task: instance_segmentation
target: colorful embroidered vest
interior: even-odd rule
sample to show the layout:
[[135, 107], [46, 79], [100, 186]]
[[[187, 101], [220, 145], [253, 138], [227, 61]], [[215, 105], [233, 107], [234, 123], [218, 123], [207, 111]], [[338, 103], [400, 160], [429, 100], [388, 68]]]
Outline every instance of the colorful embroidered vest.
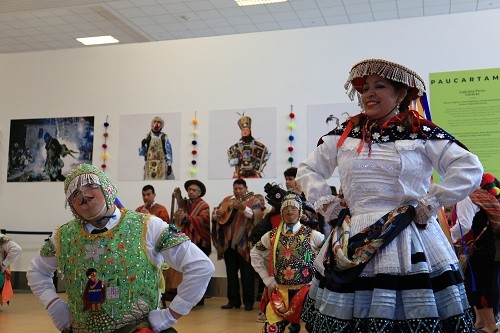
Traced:
[[75, 220], [62, 226], [56, 236], [60, 251], [57, 255], [59, 260], [59, 266], [65, 278], [69, 307], [73, 321], [72, 326], [74, 332], [108, 333], [126, 325], [132, 325], [137, 324], [146, 319], [150, 310], [155, 309], [158, 303], [158, 269], [148, 258], [146, 250], [145, 237], [148, 223], [141, 221], [145, 215], [131, 211], [122, 210], [122, 220], [112, 229], [100, 234], [87, 234], [82, 225]]
[[[312, 229], [303, 225], [294, 235], [285, 235], [281, 232], [277, 246], [276, 261], [274, 264], [274, 276], [277, 283], [284, 285], [297, 285], [309, 283], [313, 278], [315, 271], [313, 263], [316, 256], [310, 245], [312, 234]], [[271, 230], [270, 236], [271, 240], [276, 240], [275, 236], [278, 228]], [[271, 244], [271, 250], [274, 244]]]

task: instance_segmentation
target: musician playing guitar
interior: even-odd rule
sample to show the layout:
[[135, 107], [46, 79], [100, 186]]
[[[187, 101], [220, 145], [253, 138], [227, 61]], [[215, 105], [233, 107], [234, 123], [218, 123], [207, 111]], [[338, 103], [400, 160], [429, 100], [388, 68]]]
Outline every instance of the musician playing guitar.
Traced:
[[[258, 198], [252, 195], [247, 195], [248, 191], [247, 185], [244, 179], [238, 178], [233, 183], [233, 195], [225, 197], [217, 208], [215, 208], [212, 217], [212, 241], [217, 251], [217, 260], [224, 259], [226, 267], [227, 283], [227, 293], [228, 303], [220, 307], [224, 309], [240, 308], [242, 303], [239, 285], [238, 271], [240, 271], [243, 293], [243, 302], [245, 310], [249, 311], [253, 309], [254, 297], [254, 278], [255, 274], [250, 262], [250, 254], [251, 244], [248, 238], [254, 225], [258, 223], [262, 217], [262, 212], [260, 208]], [[219, 223], [225, 220], [226, 214], [229, 214], [229, 219], [224, 223]], [[229, 211], [223, 207], [230, 207]]]

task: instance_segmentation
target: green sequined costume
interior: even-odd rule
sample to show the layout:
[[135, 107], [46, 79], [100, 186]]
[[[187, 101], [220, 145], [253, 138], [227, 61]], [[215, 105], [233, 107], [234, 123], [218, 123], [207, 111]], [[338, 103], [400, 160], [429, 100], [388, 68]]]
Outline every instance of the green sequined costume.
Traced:
[[[147, 320], [148, 313], [158, 307], [159, 295], [158, 287], [159, 271], [155, 263], [148, 256], [146, 246], [147, 221], [150, 216], [132, 211], [122, 210], [120, 222], [110, 230], [100, 234], [88, 234], [81, 223], [76, 219], [59, 228], [55, 236], [56, 247], [48, 240], [40, 253], [46, 256], [57, 256], [60, 268], [65, 280], [68, 297], [68, 303], [72, 318], [72, 332], [97, 333], [108, 333], [115, 332], [124, 327], [137, 325]], [[160, 252], [190, 239], [173, 226], [169, 225], [159, 237], [154, 250]]]

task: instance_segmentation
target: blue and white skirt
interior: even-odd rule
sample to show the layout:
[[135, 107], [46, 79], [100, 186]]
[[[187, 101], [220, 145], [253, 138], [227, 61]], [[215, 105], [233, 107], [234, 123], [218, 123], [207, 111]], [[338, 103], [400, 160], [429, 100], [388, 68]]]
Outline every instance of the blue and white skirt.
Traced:
[[[317, 257], [315, 264], [318, 272], [312, 282], [312, 286], [303, 308], [302, 317], [309, 332], [348, 333], [358, 332], [385, 333], [407, 332], [438, 333], [475, 332], [471, 310], [468, 304], [463, 283], [463, 274], [460, 269], [455, 253], [437, 222], [428, 222], [426, 229], [417, 228], [413, 222], [367, 264], [360, 275], [352, 282], [334, 286], [324, 277], [323, 259], [330, 242], [327, 240]], [[351, 218], [351, 237], [382, 216], [381, 212], [358, 215]]]

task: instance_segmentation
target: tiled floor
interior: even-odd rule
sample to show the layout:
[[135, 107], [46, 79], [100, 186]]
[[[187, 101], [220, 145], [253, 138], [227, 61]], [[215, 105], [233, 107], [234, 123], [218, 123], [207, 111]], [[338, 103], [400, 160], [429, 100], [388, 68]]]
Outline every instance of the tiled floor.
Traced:
[[[203, 332], [206, 333], [227, 333], [231, 332], [238, 333], [257, 333], [261, 331], [263, 324], [256, 322], [258, 312], [257, 309], [258, 303], [255, 303], [255, 310], [246, 312], [242, 309], [221, 310], [220, 306], [227, 303], [227, 299], [219, 297], [205, 299], [205, 305], [200, 307], [196, 307], [186, 316], [181, 318], [178, 323], [174, 326], [179, 333]], [[49, 317], [42, 306], [31, 293], [16, 293], [13, 298], [9, 306], [5, 305], [0, 306], [0, 333], [12, 333], [16, 332], [23, 333], [57, 333], [58, 331], [53, 325]]]
[[[190, 333], [194, 332], [213, 333], [256, 333], [261, 332], [263, 324], [256, 322], [258, 303], [255, 303], [255, 310], [247, 312], [242, 309], [223, 310], [219, 307], [227, 303], [226, 298], [216, 297], [206, 299], [204, 307], [196, 307], [191, 311], [189, 315], [181, 318], [175, 327], [179, 333]], [[21, 333], [57, 333], [49, 317], [41, 305], [30, 292], [27, 292], [15, 294], [9, 306], [6, 305], [0, 306], [0, 333], [12, 333], [16, 332]], [[64, 294], [61, 294], [61, 298], [64, 298]]]

